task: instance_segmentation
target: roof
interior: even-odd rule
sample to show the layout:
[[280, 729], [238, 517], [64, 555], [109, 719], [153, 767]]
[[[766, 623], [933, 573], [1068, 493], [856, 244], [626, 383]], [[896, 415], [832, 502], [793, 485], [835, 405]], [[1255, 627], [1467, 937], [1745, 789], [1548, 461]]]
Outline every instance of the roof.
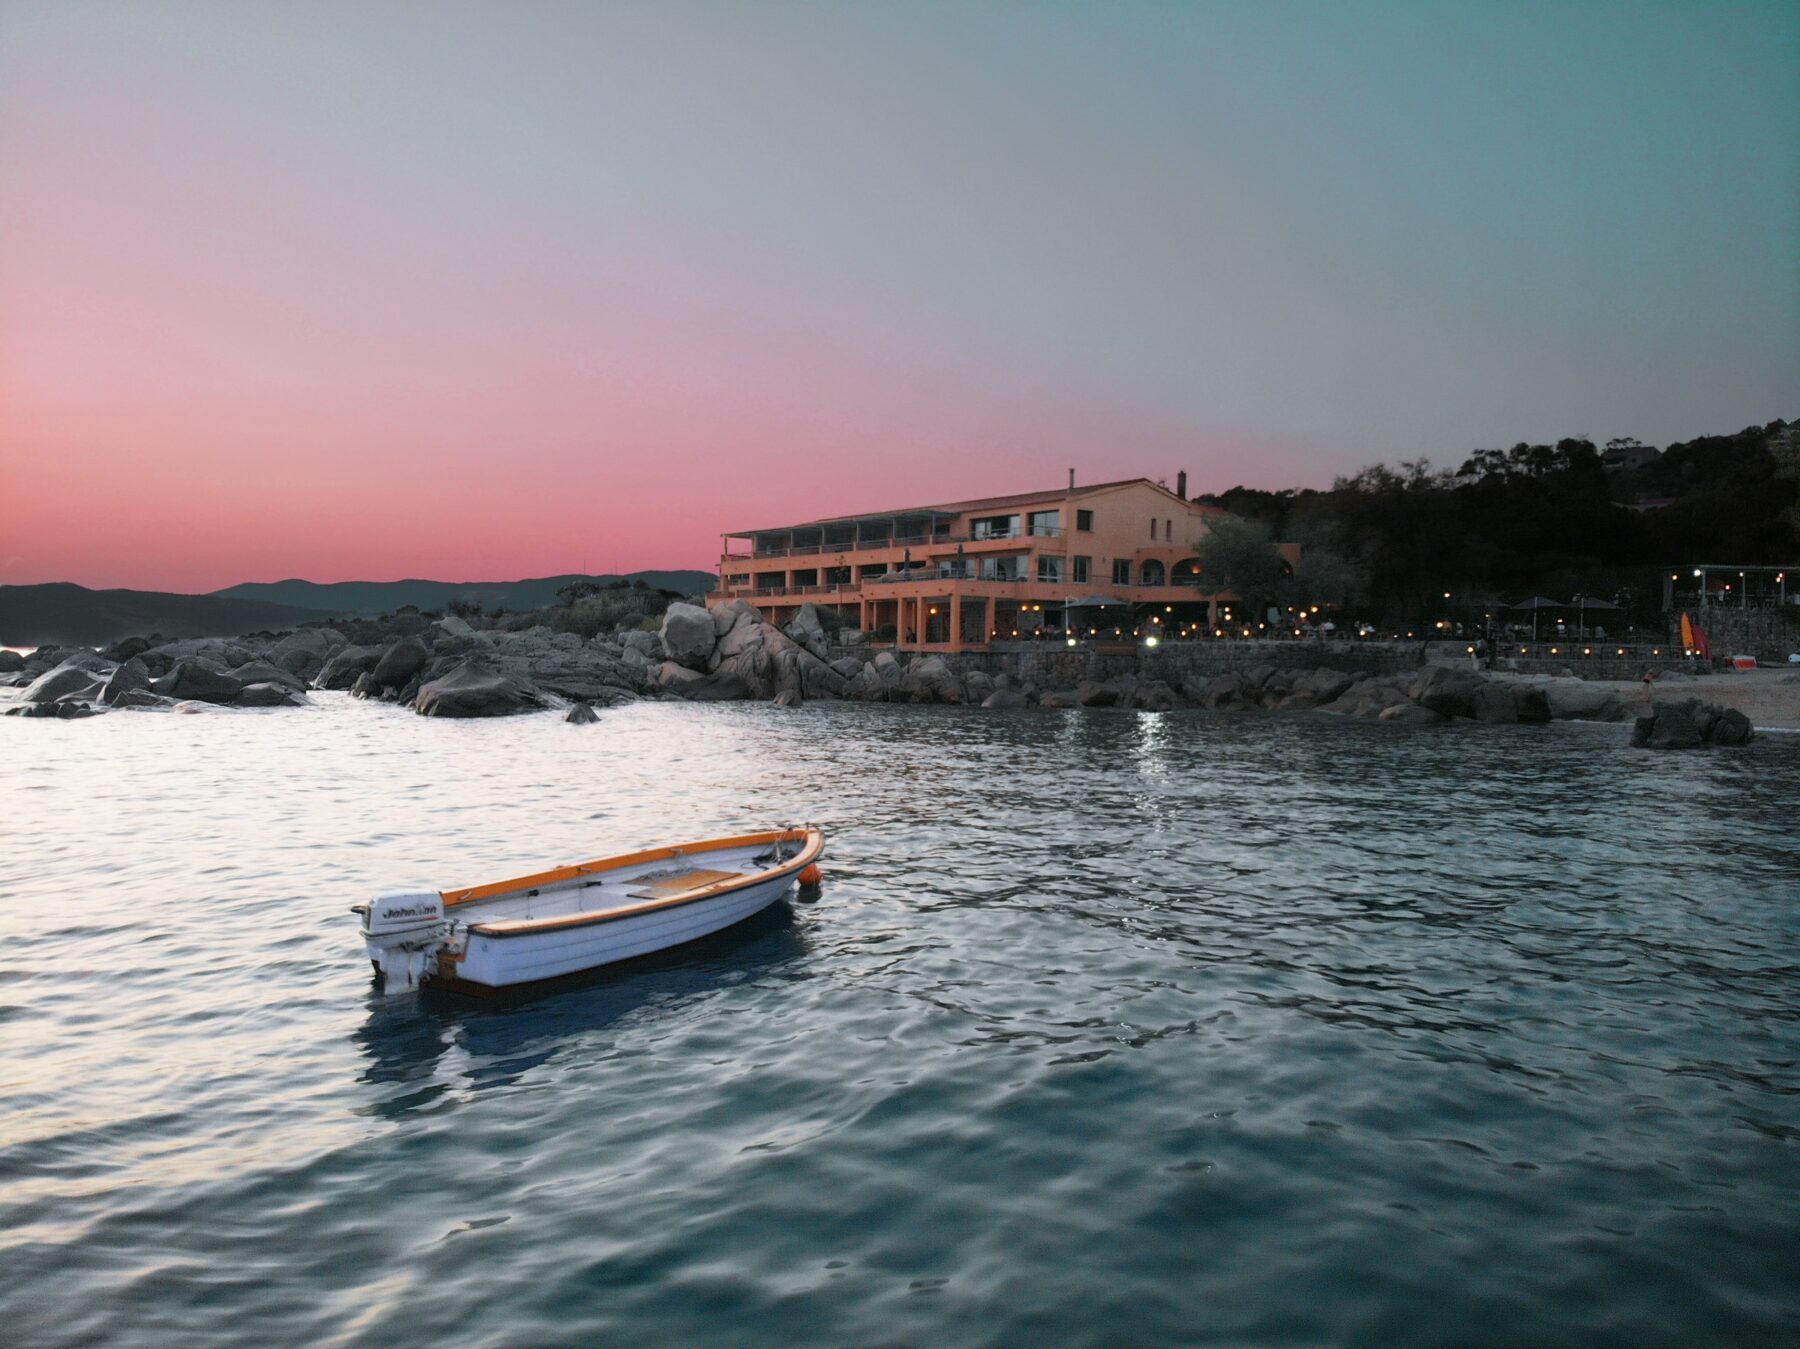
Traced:
[[[754, 529], [722, 531], [726, 537], [738, 537], [856, 522], [864, 520], [926, 515], [957, 515], [979, 510], [1000, 509], [1042, 501], [1061, 499], [1071, 495], [1069, 488], [1055, 488], [1046, 490], [903, 508], [896, 510], [870, 511], [809, 520], [787, 525]], [[1073, 495], [1080, 496], [1140, 484], [1148, 485], [1180, 501], [1166, 486], [1144, 477], [1098, 483], [1080, 484], [1073, 489]], [[1229, 513], [1218, 506], [1186, 501], [1187, 508], [1210, 514], [1224, 515]]]

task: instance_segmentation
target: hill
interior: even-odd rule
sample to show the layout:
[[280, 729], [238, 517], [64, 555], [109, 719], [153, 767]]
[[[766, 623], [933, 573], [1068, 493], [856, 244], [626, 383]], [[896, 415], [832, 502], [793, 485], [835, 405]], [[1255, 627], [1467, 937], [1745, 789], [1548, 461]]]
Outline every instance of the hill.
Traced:
[[70, 583], [0, 586], [0, 644], [20, 646], [58, 645], [102, 645], [127, 636], [157, 633], [170, 638], [237, 635], [258, 630], [283, 630], [331, 616], [317, 610], [249, 599], [130, 590], [92, 590]]
[[678, 571], [641, 571], [623, 575], [586, 576], [577, 574], [503, 582], [451, 582], [415, 579], [386, 582], [317, 583], [298, 579], [269, 583], [243, 583], [214, 593], [216, 598], [260, 601], [340, 614], [372, 616], [391, 612], [406, 605], [439, 612], [453, 602], [473, 603], [483, 608], [522, 612], [558, 602], [557, 590], [572, 583], [587, 582], [603, 585], [616, 580], [643, 582], [647, 586], [696, 596], [711, 588], [717, 577], [706, 571], [682, 570]]

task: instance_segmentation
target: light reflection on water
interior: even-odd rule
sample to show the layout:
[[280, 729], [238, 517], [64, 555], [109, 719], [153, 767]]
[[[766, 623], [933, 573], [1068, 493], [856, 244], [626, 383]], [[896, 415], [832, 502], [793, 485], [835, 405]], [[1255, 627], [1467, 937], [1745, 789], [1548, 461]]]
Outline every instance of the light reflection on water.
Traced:
[[[610, 1337], [685, 1343], [1193, 1340], [1315, 1343], [1773, 1340], [1795, 1314], [1800, 983], [1800, 741], [1766, 738], [1744, 751], [1668, 756], [1626, 750], [1622, 727], [1408, 728], [1301, 718], [915, 708], [636, 705], [579, 729], [548, 716], [456, 725], [325, 694], [311, 710], [184, 716], [117, 714], [77, 723], [0, 720], [6, 846], [1, 855], [0, 1314], [25, 1343], [121, 1338], [514, 1341]], [[380, 887], [459, 884], [653, 842], [811, 819], [830, 835], [824, 898], [573, 991], [494, 1007], [373, 993], [346, 906]]]

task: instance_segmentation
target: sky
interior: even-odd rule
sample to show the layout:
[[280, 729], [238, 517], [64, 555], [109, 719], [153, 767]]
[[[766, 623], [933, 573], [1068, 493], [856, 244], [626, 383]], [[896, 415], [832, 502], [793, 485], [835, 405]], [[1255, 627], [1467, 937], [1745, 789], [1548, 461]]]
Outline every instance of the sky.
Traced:
[[1800, 415], [1800, 12], [1793, 4], [993, 3], [490, 3], [0, 0], [0, 580], [200, 591], [256, 579], [480, 579], [716, 565], [721, 531], [1087, 480], [1189, 473], [1190, 490], [1324, 485], [1367, 464], [1581, 435], [1662, 443]]

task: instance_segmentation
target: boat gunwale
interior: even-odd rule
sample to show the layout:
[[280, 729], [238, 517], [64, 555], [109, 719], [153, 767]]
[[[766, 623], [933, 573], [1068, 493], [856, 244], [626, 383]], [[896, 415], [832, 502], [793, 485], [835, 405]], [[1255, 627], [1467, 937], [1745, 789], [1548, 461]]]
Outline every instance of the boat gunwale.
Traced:
[[708, 900], [801, 872], [823, 852], [824, 838], [819, 828], [809, 828], [772, 831], [686, 845], [677, 845], [583, 863], [524, 878], [461, 891], [442, 892], [446, 906], [495, 897], [580, 876], [675, 856], [769, 843], [805, 840], [797, 856], [777, 866], [626, 907], [535, 919], [497, 919], [492, 922], [510, 924], [505, 928], [478, 921], [467, 927], [470, 934], [496, 939], [508, 939], [627, 919]]

